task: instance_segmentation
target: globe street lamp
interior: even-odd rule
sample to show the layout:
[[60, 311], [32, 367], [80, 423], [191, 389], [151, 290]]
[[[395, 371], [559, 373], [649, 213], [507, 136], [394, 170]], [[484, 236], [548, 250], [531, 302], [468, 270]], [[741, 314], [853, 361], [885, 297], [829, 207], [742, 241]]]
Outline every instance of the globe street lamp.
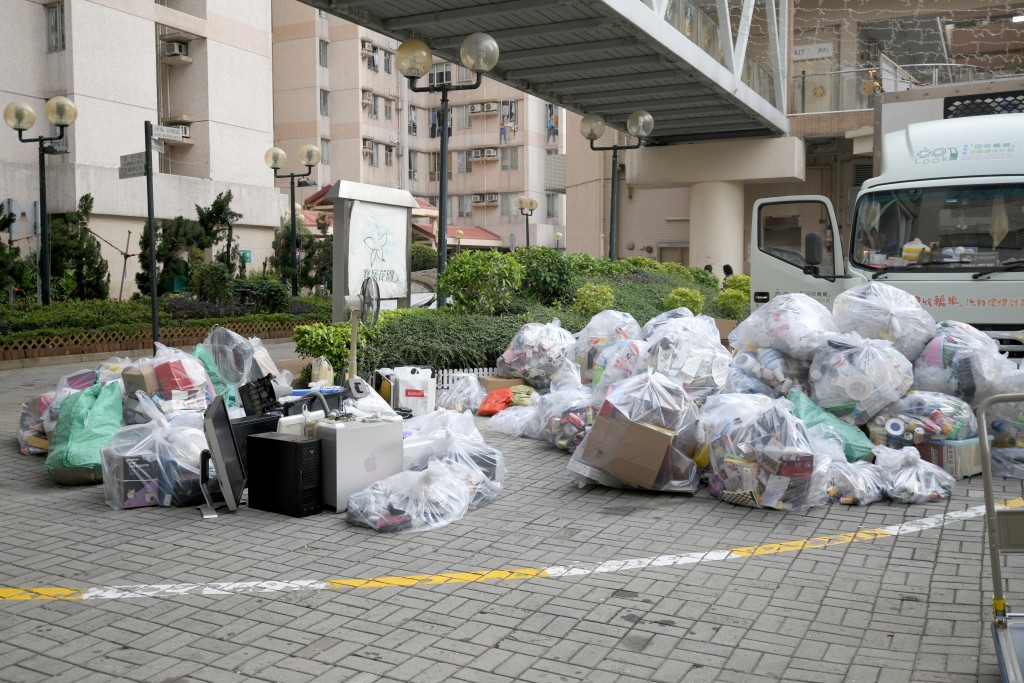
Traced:
[[525, 218], [526, 236], [525, 245], [528, 249], [530, 245], [529, 222], [529, 218], [537, 208], [538, 203], [535, 198], [524, 196], [518, 196], [515, 200], [515, 206]]
[[[396, 67], [408, 79], [410, 89], [414, 92], [441, 92], [440, 131], [440, 172], [438, 230], [437, 240], [439, 245], [437, 273], [438, 279], [443, 274], [447, 260], [447, 187], [448, 145], [450, 112], [448, 95], [450, 91], [470, 90], [479, 88], [482, 81], [482, 74], [491, 71], [498, 62], [499, 50], [497, 43], [491, 36], [481, 33], [475, 33], [468, 36], [463, 42], [460, 49], [460, 59], [464, 66], [476, 74], [475, 83], [457, 85], [450, 83], [435, 82], [425, 87], [416, 86], [416, 81], [431, 71], [433, 64], [433, 52], [424, 42], [414, 39], [407, 40], [400, 45], [396, 53]], [[445, 304], [442, 296], [438, 301], [439, 306]]]
[[617, 180], [618, 164], [618, 150], [623, 149], [636, 149], [642, 147], [645, 139], [652, 132], [654, 125], [653, 115], [644, 110], [636, 110], [627, 118], [627, 131], [639, 140], [633, 145], [625, 145], [595, 146], [594, 141], [600, 138], [604, 133], [606, 126], [604, 118], [598, 114], [587, 114], [581, 119], [580, 130], [583, 137], [589, 140], [591, 149], [597, 151], [612, 150], [612, 164], [609, 233], [609, 260], [616, 260], [616, 240], [618, 184]]
[[457, 247], [456, 252], [457, 254], [461, 252], [461, 241], [464, 235], [464, 231], [462, 229], [458, 229], [455, 231], [455, 235], [457, 242]]
[[556, 243], [556, 250], [560, 249], [560, 242], [563, 236], [563, 234], [559, 231], [560, 232], [555, 232], [554, 235]]
[[[297, 235], [297, 224], [295, 195], [296, 179], [309, 177], [312, 172], [312, 167], [318, 164], [321, 158], [321, 152], [315, 145], [307, 144], [300, 148], [299, 153], [300, 162], [307, 167], [306, 173], [285, 173], [279, 174], [278, 170], [283, 166], [287, 159], [285, 152], [277, 147], [270, 148], [265, 154], [265, 162], [274, 172], [274, 177], [278, 179], [288, 178], [290, 186], [291, 226], [291, 238], [290, 242], [291, 262], [293, 271], [292, 296], [298, 296]], [[297, 184], [302, 187], [314, 185], [311, 181], [302, 180]]]
[[51, 291], [49, 223], [46, 202], [45, 155], [66, 153], [46, 143], [58, 141], [64, 138], [66, 128], [74, 123], [77, 117], [77, 108], [71, 100], [62, 96], [56, 96], [47, 101], [43, 111], [47, 120], [58, 128], [58, 135], [49, 137], [43, 136], [32, 138], [24, 138], [23, 133], [34, 125], [36, 117], [31, 107], [23, 101], [15, 101], [5, 107], [3, 115], [7, 125], [18, 132], [19, 141], [26, 143], [38, 143], [40, 199], [40, 236], [38, 264], [40, 281], [41, 300], [43, 305], [51, 305]]

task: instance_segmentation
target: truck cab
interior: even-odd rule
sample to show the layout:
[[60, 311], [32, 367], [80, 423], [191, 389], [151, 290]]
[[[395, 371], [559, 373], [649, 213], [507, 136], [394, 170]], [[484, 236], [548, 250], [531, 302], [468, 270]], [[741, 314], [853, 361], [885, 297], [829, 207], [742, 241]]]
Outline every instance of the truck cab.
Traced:
[[832, 299], [841, 292], [873, 279], [909, 291], [938, 320], [949, 319], [969, 323], [995, 336], [1016, 357], [1024, 355], [1020, 330], [1024, 325], [1024, 130], [1024, 114], [1004, 114], [918, 123], [883, 137], [881, 175], [865, 182], [856, 199], [849, 236], [842, 234], [829, 198], [809, 195], [760, 199], [753, 208], [750, 254], [752, 308], [784, 292], [803, 292], [831, 308]]

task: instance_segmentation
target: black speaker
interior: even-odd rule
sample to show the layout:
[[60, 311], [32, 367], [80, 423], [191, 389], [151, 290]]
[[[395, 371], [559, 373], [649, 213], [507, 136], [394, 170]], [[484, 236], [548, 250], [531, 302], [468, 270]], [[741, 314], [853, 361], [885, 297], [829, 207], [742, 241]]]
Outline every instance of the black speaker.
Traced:
[[253, 434], [248, 437], [248, 503], [251, 508], [298, 517], [303, 517], [320, 513], [323, 509], [321, 450], [320, 440], [300, 435], [270, 432], [261, 434]]

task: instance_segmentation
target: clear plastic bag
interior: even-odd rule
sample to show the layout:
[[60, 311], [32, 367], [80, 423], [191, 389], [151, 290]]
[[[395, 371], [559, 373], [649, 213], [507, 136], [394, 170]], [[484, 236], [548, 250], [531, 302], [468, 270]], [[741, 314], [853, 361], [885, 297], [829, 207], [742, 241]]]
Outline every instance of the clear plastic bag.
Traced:
[[832, 336], [816, 353], [810, 369], [811, 396], [816, 404], [834, 414], [858, 425], [866, 424], [888, 405], [902, 397], [914, 383], [912, 365], [890, 342], [874, 339], [865, 339], [855, 332]]
[[593, 390], [588, 386], [566, 382], [541, 397], [537, 407], [540, 424], [537, 438], [548, 442], [563, 450], [572, 451], [580, 444], [586, 431], [593, 423], [597, 412], [591, 404]]
[[472, 496], [462, 473], [438, 460], [431, 460], [424, 469], [415, 471], [407, 470], [388, 477], [351, 496], [348, 503], [347, 518], [349, 522], [383, 532], [402, 533], [431, 530], [445, 526], [462, 518], [469, 508]]
[[458, 412], [471, 411], [476, 411], [487, 393], [483, 388], [475, 374], [467, 373], [457, 374], [450, 387], [439, 394], [437, 401], [437, 407], [443, 409], [454, 410]]
[[596, 314], [578, 334], [574, 346], [575, 362], [579, 365], [583, 379], [593, 379], [598, 358], [605, 348], [620, 341], [638, 338], [640, 331], [640, 327], [634, 318], [628, 313], [612, 310], [605, 310]]
[[446, 430], [458, 436], [464, 436], [476, 441], [485, 441], [475, 424], [473, 416], [471, 413], [440, 409], [426, 414], [406, 419], [403, 424], [403, 430], [407, 435], [426, 436]]
[[526, 383], [541, 391], [546, 391], [552, 382], [558, 375], [569, 371], [575, 340], [572, 334], [561, 327], [557, 320], [549, 324], [535, 323], [527, 323], [520, 328], [503, 354], [497, 360], [498, 376], [524, 379]]
[[876, 464], [863, 461], [853, 462], [841, 461], [832, 461], [829, 466], [829, 479], [826, 493], [831, 503], [846, 505], [865, 505], [882, 500], [885, 494], [885, 482], [881, 468]]
[[133, 361], [126, 357], [112, 357], [98, 364], [96, 370], [97, 382], [101, 384], [106, 384], [110, 382], [119, 380], [124, 369], [133, 365]]
[[736, 354], [732, 360], [733, 368], [767, 385], [783, 396], [794, 389], [809, 393], [808, 379], [810, 363], [806, 361], [799, 361], [775, 349], [758, 349], [753, 351], [743, 351]]
[[637, 362], [649, 346], [647, 342], [640, 340], [624, 340], [613, 345], [606, 347], [599, 356], [595, 367], [592, 386], [592, 404], [599, 408], [603, 402], [610, 388], [615, 384], [635, 374]]
[[879, 281], [870, 281], [840, 293], [834, 300], [832, 312], [836, 324], [842, 332], [856, 332], [865, 338], [886, 340], [892, 342], [896, 349], [911, 361], [916, 359], [929, 341], [935, 336], [937, 327], [934, 318], [921, 306], [916, 297], [905, 291]]
[[[282, 374], [260, 338], [256, 337], [251, 337], [247, 340], [252, 348], [252, 361], [249, 372], [247, 377], [247, 381], [252, 382], [261, 379], [269, 374], [276, 378], [280, 379]], [[290, 386], [291, 380], [289, 379], [286, 384]]]
[[830, 457], [814, 451], [805, 425], [792, 412], [792, 405], [787, 399], [776, 399], [754, 394], [719, 394], [708, 398], [703, 407], [698, 430], [698, 441], [706, 445], [712, 471], [708, 486], [711, 494], [727, 502], [750, 507], [776, 509], [803, 509], [825, 502]]
[[[490, 426], [500, 432], [512, 437], [526, 436], [534, 431], [528, 431], [528, 425], [538, 419], [538, 405], [530, 406], [511, 406], [500, 412], [490, 419]], [[537, 438], [535, 435], [530, 438]]]
[[56, 392], [48, 392], [32, 398], [22, 404], [20, 414], [17, 438], [19, 445], [19, 449], [22, 454], [46, 454], [49, 448], [49, 443], [44, 423], [44, 418]]
[[469, 509], [474, 509], [496, 498], [502, 487], [507, 472], [503, 453], [482, 442], [451, 434], [444, 442], [445, 446], [442, 450], [429, 452], [417, 460], [409, 464], [407, 470], [421, 470], [427, 468], [430, 462], [439, 461], [452, 469], [461, 476], [470, 494]]
[[720, 391], [729, 379], [732, 357], [718, 340], [711, 341], [699, 332], [666, 324], [660, 336], [653, 340], [639, 359], [636, 366], [637, 371], [644, 369], [661, 373], [684, 386], [692, 398], [701, 399]]
[[919, 429], [923, 439], [961, 440], [971, 438], [977, 435], [977, 422], [974, 412], [966, 402], [951, 395], [935, 392], [915, 390], [891, 404], [879, 416], [885, 420], [893, 418], [900, 420], [905, 430], [915, 432]]
[[153, 365], [159, 387], [158, 397], [160, 401], [159, 405], [164, 412], [186, 409], [204, 410], [215, 393], [212, 383], [201, 361], [179, 349], [167, 347], [156, 342], [156, 352], [153, 359]]
[[650, 343], [655, 343], [671, 331], [678, 331], [691, 332], [699, 335], [711, 344], [721, 344], [721, 337], [714, 319], [705, 315], [674, 317], [670, 317], [651, 327], [647, 335], [642, 338]]
[[1000, 355], [997, 341], [970, 325], [955, 321], [943, 321], [938, 324], [936, 336], [929, 342], [914, 363], [914, 389], [950, 394], [962, 399], [976, 408], [982, 397], [991, 394], [1000, 377], [1017, 369], [1013, 362]]
[[827, 336], [840, 332], [831, 313], [824, 305], [802, 293], [787, 293], [776, 296], [745, 319], [729, 334], [730, 345], [739, 352], [773, 347], [798, 360], [811, 360], [818, 348], [827, 341]]
[[671, 321], [690, 318], [694, 317], [693, 313], [686, 307], [679, 307], [661, 313], [648, 320], [641, 329], [637, 338], [645, 340], [649, 338], [659, 327]]
[[886, 496], [897, 503], [914, 504], [933, 502], [952, 496], [955, 486], [955, 478], [940, 467], [921, 459], [918, 450], [911, 445], [898, 450], [882, 446], [874, 446], [875, 461], [883, 473]]

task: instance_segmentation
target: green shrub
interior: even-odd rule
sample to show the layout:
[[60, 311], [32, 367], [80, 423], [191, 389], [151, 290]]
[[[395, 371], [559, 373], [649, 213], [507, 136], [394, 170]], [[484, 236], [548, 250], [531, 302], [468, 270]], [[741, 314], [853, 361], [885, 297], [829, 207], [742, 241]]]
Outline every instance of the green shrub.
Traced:
[[522, 284], [522, 289], [526, 295], [546, 305], [569, 298], [571, 294], [571, 278], [572, 272], [565, 258], [557, 251], [547, 247], [516, 248], [512, 253], [512, 257], [523, 266], [525, 274]]
[[230, 301], [233, 297], [233, 281], [228, 267], [223, 262], [214, 262], [197, 264], [192, 267], [189, 284], [190, 291], [203, 301], [222, 303]]
[[612, 288], [606, 284], [597, 284], [588, 282], [582, 285], [577, 291], [575, 300], [570, 309], [579, 314], [592, 316], [599, 312], [610, 309], [615, 305], [615, 298]]
[[737, 290], [743, 292], [748, 298], [750, 293], [750, 278], [748, 275], [738, 274], [728, 278], [723, 281], [723, 286], [724, 290]]
[[579, 252], [567, 254], [563, 257], [571, 272], [577, 275], [585, 275], [592, 274], [594, 269], [594, 264], [596, 260], [587, 253]]
[[696, 284], [716, 290], [719, 288], [719, 281], [717, 276], [713, 273], [702, 268], [694, 267], [690, 267], [690, 271], [693, 279]]
[[[749, 292], [744, 292], [738, 288], [728, 288], [718, 296], [718, 307], [723, 317], [736, 320], [741, 320], [750, 315], [750, 305]], [[738, 276], [734, 276], [726, 282], [733, 279]]]
[[234, 281], [234, 291], [236, 300], [240, 303], [252, 303], [257, 311], [273, 313], [287, 312], [289, 305], [289, 288], [278, 280], [258, 275], [247, 278], [241, 278]]
[[433, 269], [437, 267], [438, 254], [436, 249], [425, 244], [419, 243], [413, 243], [411, 246], [411, 271], [417, 271]]
[[670, 293], [664, 302], [665, 311], [681, 307], [686, 307], [695, 315], [701, 314], [704, 306], [704, 295], [699, 291], [695, 289], [685, 288], [677, 288]]
[[662, 272], [669, 275], [675, 275], [683, 278], [691, 282], [695, 282], [691, 268], [680, 263], [674, 262], [665, 262], [660, 264]]
[[349, 347], [351, 336], [351, 327], [347, 322], [343, 323], [339, 322], [330, 324], [318, 323], [296, 326], [293, 332], [292, 338], [296, 346], [296, 351], [300, 356], [314, 359], [322, 356], [330, 362], [336, 372], [342, 371], [347, 364], [349, 353]]
[[460, 312], [492, 315], [507, 306], [522, 282], [525, 273], [522, 265], [510, 256], [493, 250], [467, 250], [455, 255], [449, 262], [438, 283], [439, 289], [452, 300], [452, 309]]
[[634, 269], [645, 271], [655, 271], [662, 270], [662, 264], [656, 260], [645, 256], [636, 256], [624, 259], [620, 259], [621, 262], [627, 263]]

